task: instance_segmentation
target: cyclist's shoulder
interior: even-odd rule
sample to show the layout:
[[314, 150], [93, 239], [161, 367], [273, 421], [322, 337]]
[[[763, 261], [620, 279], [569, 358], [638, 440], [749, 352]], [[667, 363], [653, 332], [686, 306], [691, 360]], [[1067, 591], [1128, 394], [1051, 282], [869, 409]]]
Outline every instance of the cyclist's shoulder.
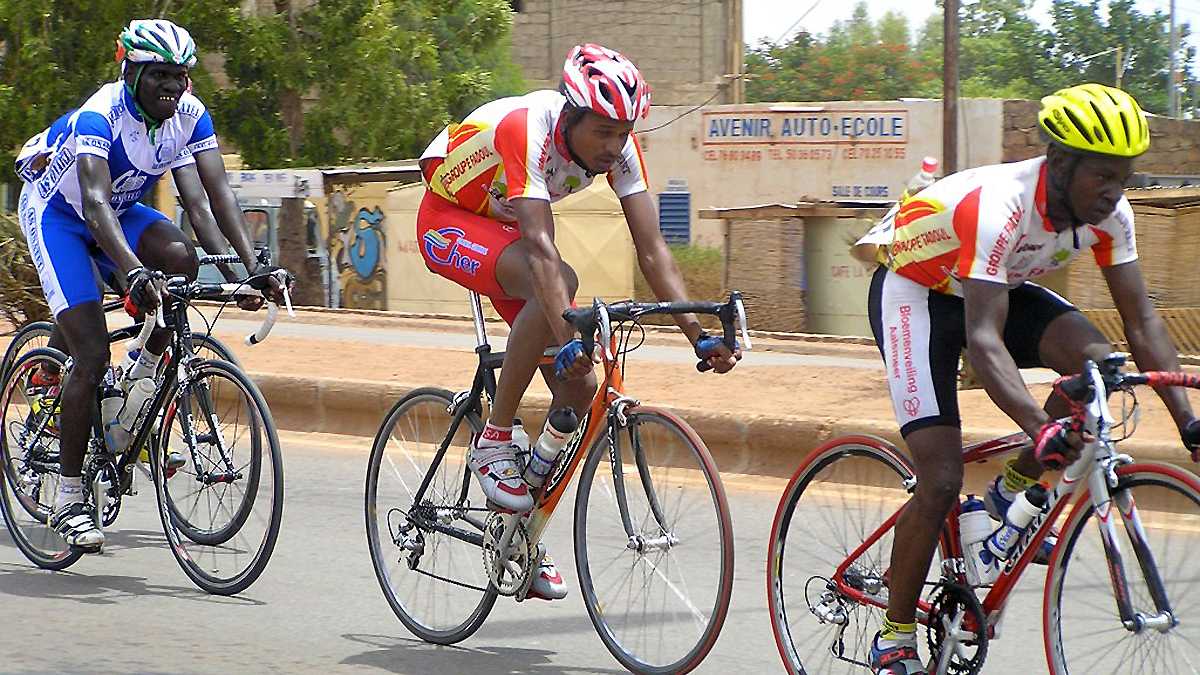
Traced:
[[1038, 193], [1040, 172], [1044, 157], [1020, 162], [986, 165], [965, 170], [943, 178], [919, 193], [915, 199], [938, 202], [948, 208], [953, 208], [961, 204], [974, 207], [981, 216], [998, 210], [1029, 212]]
[[200, 120], [206, 112], [206, 108], [202, 101], [191, 92], [185, 92], [181, 97], [176, 109], [176, 114], [181, 120], [194, 124]]

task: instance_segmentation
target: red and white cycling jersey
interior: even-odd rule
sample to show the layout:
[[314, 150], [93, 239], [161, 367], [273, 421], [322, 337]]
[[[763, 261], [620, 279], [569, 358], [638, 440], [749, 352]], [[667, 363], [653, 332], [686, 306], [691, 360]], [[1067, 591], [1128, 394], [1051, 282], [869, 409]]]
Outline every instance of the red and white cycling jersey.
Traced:
[[962, 296], [961, 280], [968, 278], [998, 282], [1014, 287], [1027, 280], [1061, 268], [1086, 248], [1091, 248], [1097, 263], [1104, 268], [1137, 259], [1133, 212], [1127, 200], [1122, 196], [1113, 213], [1101, 222], [1078, 227], [1078, 248], [1071, 229], [1056, 233], [1046, 214], [1046, 175], [1045, 156], [1026, 161], [975, 168], [946, 177], [902, 203], [894, 215], [894, 235], [890, 248], [889, 269], [937, 292]]
[[[449, 125], [422, 153], [421, 160], [444, 159], [432, 172], [428, 186], [437, 195], [467, 210], [502, 222], [516, 222], [516, 217], [510, 201], [517, 198], [532, 198], [554, 202], [589, 185], [595, 177], [572, 161], [565, 142], [562, 113], [566, 100], [558, 91], [544, 90], [517, 97], [509, 97], [485, 104], [468, 115], [462, 123]], [[620, 158], [607, 174], [610, 185], [619, 198], [647, 190], [646, 172], [636, 137], [631, 133]]]

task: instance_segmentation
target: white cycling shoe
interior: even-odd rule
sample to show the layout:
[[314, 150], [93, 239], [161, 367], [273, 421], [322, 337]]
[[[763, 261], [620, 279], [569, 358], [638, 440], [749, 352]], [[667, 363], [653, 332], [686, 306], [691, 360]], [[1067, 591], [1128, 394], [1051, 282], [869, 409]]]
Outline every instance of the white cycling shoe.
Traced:
[[99, 552], [103, 546], [105, 539], [103, 532], [96, 526], [92, 510], [89, 506], [82, 502], [73, 502], [53, 512], [48, 523], [66, 542], [73, 549], [85, 552]]
[[543, 559], [535, 577], [531, 583], [527, 594], [527, 598], [535, 598], [545, 600], [559, 600], [567, 596], [568, 590], [562, 577], [548, 554]]
[[515, 453], [518, 447], [512, 444], [495, 447], [478, 447], [473, 439], [468, 458], [468, 466], [479, 482], [491, 508], [517, 513], [526, 513], [533, 509], [534, 502], [528, 486], [523, 477]]

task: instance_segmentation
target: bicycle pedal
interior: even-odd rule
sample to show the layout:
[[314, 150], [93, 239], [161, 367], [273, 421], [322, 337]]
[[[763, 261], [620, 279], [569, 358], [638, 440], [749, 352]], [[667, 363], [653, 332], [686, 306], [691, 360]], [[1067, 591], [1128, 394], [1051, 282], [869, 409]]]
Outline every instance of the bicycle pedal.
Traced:
[[71, 553], [90, 554], [103, 554], [103, 545], [97, 546], [68, 545]]

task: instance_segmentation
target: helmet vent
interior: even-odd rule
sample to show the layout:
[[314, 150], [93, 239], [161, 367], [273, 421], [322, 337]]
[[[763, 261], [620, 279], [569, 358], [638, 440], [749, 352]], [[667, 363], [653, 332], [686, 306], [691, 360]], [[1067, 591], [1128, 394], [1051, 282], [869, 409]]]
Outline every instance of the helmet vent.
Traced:
[[1072, 124], [1089, 143], [1094, 143], [1095, 141], [1090, 131], [1085, 123], [1077, 117], [1073, 111], [1069, 108], [1064, 108], [1064, 112]]
[[1089, 101], [1089, 104], [1093, 110], [1098, 121], [1101, 129], [1096, 129], [1098, 139], [1102, 128], [1103, 134], [1111, 145], [1116, 145], [1116, 140], [1113, 136], [1112, 132], [1109, 128], [1104, 116], [1098, 106], [1093, 101]]

